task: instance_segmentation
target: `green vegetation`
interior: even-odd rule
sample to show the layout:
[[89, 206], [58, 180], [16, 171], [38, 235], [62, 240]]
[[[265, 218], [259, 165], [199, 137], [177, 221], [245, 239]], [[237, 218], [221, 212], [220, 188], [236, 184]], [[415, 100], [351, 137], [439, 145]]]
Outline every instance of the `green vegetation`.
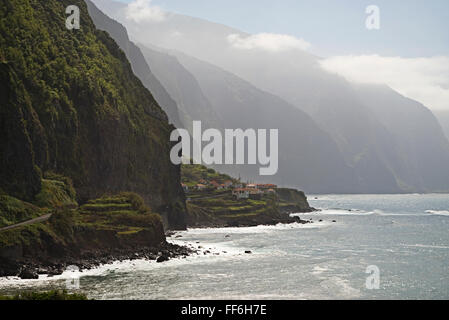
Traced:
[[45, 211], [29, 203], [22, 201], [10, 196], [4, 195], [0, 195], [0, 228], [15, 224], [24, 221], [35, 218], [46, 212]]
[[[3, 0], [0, 9], [0, 193], [41, 207], [52, 208], [75, 207], [106, 192], [116, 194], [122, 191], [132, 191], [145, 196], [145, 202], [164, 216], [174, 215], [167, 219], [182, 227], [185, 207], [177, 205], [183, 200], [180, 184], [179, 168], [171, 164], [169, 157], [171, 145], [169, 137], [173, 128], [152, 95], [135, 76], [125, 55], [107, 33], [97, 30], [89, 16], [85, 2], [81, 0]], [[67, 30], [65, 25], [66, 15], [65, 10], [70, 4], [80, 7], [81, 30]], [[25, 217], [34, 217], [31, 213], [21, 214], [14, 208], [13, 213], [1, 214], [0, 223], [6, 226]], [[143, 212], [148, 210], [136, 197], [133, 208]], [[174, 212], [175, 207], [181, 211]]]
[[236, 199], [229, 193], [221, 198], [207, 198], [188, 201], [187, 205], [189, 216], [189, 223], [193, 226], [215, 225], [220, 226], [237, 226], [267, 224], [275, 222], [286, 222], [289, 218], [280, 214], [278, 209], [276, 196], [264, 195], [260, 200], [244, 199]]
[[7, 195], [0, 195], [0, 227], [5, 227], [36, 218], [42, 215], [66, 208], [76, 208], [78, 205], [76, 201], [76, 193], [70, 179], [62, 176], [51, 173], [45, 175], [53, 180], [45, 179], [42, 180], [42, 190], [36, 195], [34, 200], [30, 203], [18, 199]]
[[278, 204], [280, 211], [299, 212], [307, 212], [313, 210], [309, 205], [307, 198], [304, 192], [293, 189], [283, 188], [278, 188], [276, 192], [279, 200]]
[[46, 292], [24, 292], [17, 294], [13, 296], [4, 296], [0, 295], [0, 301], [3, 300], [89, 300], [85, 294], [75, 293], [69, 293], [63, 289], [63, 291], [59, 290], [53, 290]]
[[227, 181], [231, 181], [234, 183], [240, 182], [238, 180], [233, 178], [228, 175], [220, 173], [210, 168], [200, 165], [182, 165], [181, 174], [181, 181], [188, 186], [191, 187], [201, 183], [201, 180], [211, 181], [215, 181], [221, 185]]
[[[109, 246], [119, 245], [122, 240], [130, 240], [130, 246], [135, 236], [142, 237], [138, 240], [154, 245], [163, 240], [163, 230], [161, 218], [158, 214], [151, 213], [147, 207], [144, 211], [143, 202], [138, 195], [131, 193], [122, 193], [116, 196], [109, 196], [90, 201], [90, 203], [75, 209], [67, 208], [56, 210], [48, 221], [24, 226], [0, 232], [0, 248], [9, 247], [20, 245], [24, 247], [43, 246], [50, 244], [57, 244], [64, 248], [85, 241], [83, 235], [88, 235], [94, 242], [84, 244], [92, 247], [96, 245]], [[125, 205], [127, 210], [122, 210]]]
[[[289, 201], [281, 201], [276, 194], [266, 194], [260, 195], [258, 199], [253, 198], [247, 199], [237, 199], [232, 194], [232, 189], [218, 190], [212, 187], [209, 187], [203, 190], [198, 190], [194, 187], [204, 181], [208, 182], [215, 181], [220, 185], [229, 180], [234, 184], [243, 184], [238, 180], [224, 174], [219, 173], [212, 169], [199, 165], [182, 165], [182, 182], [189, 187], [187, 206], [188, 214], [188, 224], [191, 226], [202, 226], [206, 225], [217, 226], [257, 225], [266, 223], [285, 222], [289, 221], [289, 216], [282, 214], [279, 206], [290, 205]], [[292, 194], [291, 201], [294, 203], [298, 198], [294, 199]]]
[[122, 193], [116, 196], [108, 196], [93, 200], [87, 204], [80, 207], [78, 220], [80, 224], [103, 230], [111, 230], [120, 235], [124, 235], [135, 234], [142, 231], [153, 228], [161, 223], [159, 215], [151, 213], [149, 208], [145, 206], [141, 197], [135, 194], [127, 192], [128, 193]]
[[88, 203], [82, 206], [81, 209], [83, 211], [98, 212], [106, 212], [129, 211], [136, 211], [140, 213], [147, 213], [151, 212], [150, 208], [146, 206], [142, 197], [137, 194], [129, 192], [123, 192], [116, 196], [107, 196], [97, 199], [88, 201]]
[[39, 194], [36, 195], [34, 203], [40, 207], [56, 208], [65, 207], [75, 207], [77, 206], [75, 189], [74, 190], [70, 180], [64, 181], [56, 180], [52, 180], [42, 179], [42, 188]]

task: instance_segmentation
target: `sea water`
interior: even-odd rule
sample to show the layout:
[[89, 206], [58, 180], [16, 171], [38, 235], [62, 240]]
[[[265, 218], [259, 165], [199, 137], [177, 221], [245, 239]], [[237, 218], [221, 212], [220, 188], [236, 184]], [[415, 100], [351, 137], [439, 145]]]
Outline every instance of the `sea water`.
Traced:
[[[177, 237], [168, 238], [170, 242], [191, 246], [199, 250], [199, 254], [183, 259], [175, 259], [161, 264], [141, 260], [118, 262], [80, 273], [79, 290], [96, 299], [449, 299], [449, 195], [437, 194], [417, 195], [325, 195], [309, 196], [310, 204], [322, 211], [297, 215], [306, 220], [312, 219], [313, 223], [254, 227], [248, 228], [195, 229], [177, 233]], [[71, 274], [65, 274], [50, 278], [41, 275], [39, 280], [20, 280], [16, 278], [0, 278], [0, 294], [9, 294], [24, 290], [64, 289]], [[367, 284], [367, 278], [374, 275], [367, 273], [371, 265], [377, 268], [378, 290]], [[204, 254], [205, 249], [211, 252]]]

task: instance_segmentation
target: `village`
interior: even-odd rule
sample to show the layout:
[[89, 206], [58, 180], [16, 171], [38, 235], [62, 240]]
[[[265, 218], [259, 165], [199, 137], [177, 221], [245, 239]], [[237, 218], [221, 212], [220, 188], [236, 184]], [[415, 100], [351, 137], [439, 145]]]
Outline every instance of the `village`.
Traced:
[[314, 209], [309, 207], [305, 194], [297, 190], [280, 187], [274, 184], [267, 183], [263, 184], [252, 181], [243, 182], [240, 177], [235, 178], [202, 165], [182, 165], [181, 185], [185, 193], [189, 224], [197, 227], [212, 226], [253, 226], [263, 224], [275, 224], [280, 223], [301, 222], [296, 217], [289, 217], [289, 213], [309, 212]]
[[220, 183], [215, 180], [211, 180], [201, 179], [198, 184], [193, 186], [189, 186], [185, 183], [181, 183], [185, 193], [188, 194], [197, 191], [232, 191], [232, 196], [238, 199], [247, 199], [260, 200], [263, 195], [270, 194], [276, 194], [277, 185], [273, 184], [258, 184], [248, 183], [234, 182], [231, 180], [224, 181], [224, 183]]

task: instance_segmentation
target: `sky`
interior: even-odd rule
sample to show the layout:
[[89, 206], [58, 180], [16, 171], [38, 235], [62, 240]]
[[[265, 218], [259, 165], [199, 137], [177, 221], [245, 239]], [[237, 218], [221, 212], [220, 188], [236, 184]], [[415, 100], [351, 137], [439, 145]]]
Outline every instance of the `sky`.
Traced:
[[[386, 84], [405, 96], [417, 100], [433, 110], [449, 110], [449, 0], [443, 0], [312, 0], [141, 0], [118, 0], [122, 2], [138, 4], [134, 13], [138, 17], [158, 18], [162, 10], [196, 17], [223, 24], [251, 34], [248, 38], [230, 38], [231, 44], [243, 48], [258, 46], [265, 50], [275, 50], [279, 48], [304, 49], [323, 58], [322, 67], [330, 72], [337, 73], [351, 81], [369, 83], [381, 83]], [[379, 29], [369, 30], [366, 26], [366, 21], [369, 15], [366, 10], [371, 4], [379, 8]]]
[[[329, 56], [353, 54], [373, 54], [408, 57], [426, 57], [438, 55], [449, 55], [449, 1], [445, 0], [368, 0], [236, 0], [153, 0], [151, 5], [158, 6], [164, 10], [201, 18], [220, 23], [254, 34], [265, 32], [292, 35], [312, 43], [314, 53], [325, 57]], [[368, 16], [365, 12], [368, 5], [377, 5], [380, 10], [380, 30], [367, 30], [364, 23]], [[132, 0], [119, 0], [128, 3]]]

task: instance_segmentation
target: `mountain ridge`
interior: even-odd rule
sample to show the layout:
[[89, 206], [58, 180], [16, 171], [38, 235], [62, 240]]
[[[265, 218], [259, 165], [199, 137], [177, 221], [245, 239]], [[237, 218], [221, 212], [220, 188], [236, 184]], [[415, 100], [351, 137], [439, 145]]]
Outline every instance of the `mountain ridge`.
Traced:
[[182, 127], [183, 124], [180, 118], [178, 107], [176, 103], [171, 97], [155, 76], [146, 62], [141, 51], [129, 38], [128, 33], [125, 27], [116, 21], [110, 18], [97, 8], [95, 4], [89, 0], [85, 0], [90, 15], [97, 29], [107, 31], [125, 53], [131, 64], [132, 69], [136, 76], [141, 80], [144, 85], [152, 94], [163, 110], [164, 110], [175, 127]]
[[[387, 122], [384, 116], [379, 116], [379, 110], [387, 111], [381, 105], [375, 106], [357, 88], [357, 84], [351, 83], [342, 77], [325, 71], [320, 64], [320, 58], [302, 50], [296, 50], [273, 52], [256, 48], [234, 46], [228, 35], [235, 34], [244, 40], [248, 34], [227, 26], [176, 14], [168, 13], [163, 21], [146, 21], [138, 23], [127, 18], [124, 10], [127, 4], [119, 4], [113, 8], [108, 5], [114, 1], [95, 0], [101, 8], [109, 12], [111, 16], [125, 24], [133, 38], [139, 43], [160, 47], [168, 51], [177, 51], [221, 68], [250, 83], [256, 88], [276, 96], [298, 109], [307, 113], [338, 145], [338, 152], [345, 160], [346, 164], [352, 171], [353, 179], [349, 184], [352, 193], [445, 192], [449, 190], [449, 167], [444, 161], [449, 155], [448, 139], [443, 139], [443, 133], [435, 118], [425, 111], [425, 107], [407, 99], [380, 90], [377, 94], [389, 97], [383, 103], [391, 108], [398, 107], [398, 113], [414, 113], [414, 116], [395, 116], [396, 128]], [[338, 186], [332, 193], [346, 192]], [[317, 188], [306, 188], [304, 190], [314, 192]], [[139, 32], [139, 28], [145, 28], [145, 33]], [[420, 135], [414, 133], [419, 127]], [[414, 124], [410, 124], [410, 119], [415, 119]], [[424, 119], [419, 119], [419, 115], [423, 115]], [[328, 166], [332, 166], [330, 157]]]

